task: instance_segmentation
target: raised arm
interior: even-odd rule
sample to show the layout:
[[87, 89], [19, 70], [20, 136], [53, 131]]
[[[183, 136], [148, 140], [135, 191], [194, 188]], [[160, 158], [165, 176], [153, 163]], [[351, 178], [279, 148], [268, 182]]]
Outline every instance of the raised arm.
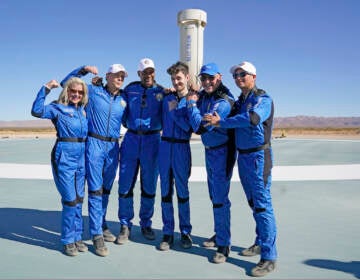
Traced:
[[54, 111], [52, 107], [53, 106], [45, 106], [45, 99], [52, 89], [60, 86], [58, 82], [55, 80], [50, 80], [50, 81], [43, 86], [42, 86], [37, 95], [33, 103], [31, 112], [32, 116], [40, 118], [46, 118], [50, 119], [54, 118]]

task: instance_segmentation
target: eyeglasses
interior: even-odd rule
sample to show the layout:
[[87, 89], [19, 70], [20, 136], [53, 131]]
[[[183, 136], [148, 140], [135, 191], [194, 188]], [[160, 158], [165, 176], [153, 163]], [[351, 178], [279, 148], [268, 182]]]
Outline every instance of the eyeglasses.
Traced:
[[74, 94], [77, 93], [80, 95], [84, 95], [84, 91], [82, 90], [78, 90], [70, 88], [69, 87], [69, 91]]
[[235, 79], [239, 78], [237, 77], [243, 78], [250, 73], [243, 71], [243, 72], [235, 73], [233, 74], [233, 78]]
[[213, 81], [214, 81], [215, 77], [216, 76], [204, 75], [200, 75], [200, 80], [201, 82], [205, 82], [206, 80]]

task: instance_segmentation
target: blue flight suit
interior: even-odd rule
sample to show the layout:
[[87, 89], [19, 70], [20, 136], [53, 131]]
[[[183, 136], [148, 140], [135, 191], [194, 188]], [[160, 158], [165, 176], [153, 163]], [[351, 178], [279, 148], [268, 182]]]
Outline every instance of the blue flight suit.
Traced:
[[151, 227], [152, 223], [151, 219], [153, 215], [157, 181], [159, 172], [158, 165], [158, 154], [160, 139], [160, 132], [162, 128], [161, 119], [162, 102], [164, 94], [163, 87], [156, 84], [149, 88], [143, 87], [140, 82], [132, 82], [124, 88], [124, 98], [127, 104], [123, 117], [123, 124], [127, 131], [121, 144], [120, 151], [119, 184], [118, 192], [119, 194], [119, 210], [118, 215], [121, 225], [125, 225], [131, 228], [134, 215], [133, 198], [133, 189], [136, 182], [139, 169], [140, 168], [141, 199], [140, 206], [140, 225], [142, 228]]
[[209, 94], [204, 91], [200, 91], [200, 97], [197, 103], [192, 100], [188, 101], [188, 115], [193, 129], [197, 134], [201, 134], [201, 138], [205, 148], [205, 156], [207, 175], [208, 187], [209, 195], [213, 205], [214, 223], [214, 229], [216, 236], [216, 244], [219, 246], [230, 246], [231, 242], [230, 225], [230, 211], [231, 203], [229, 199], [230, 182], [232, 174], [232, 166], [229, 159], [235, 157], [234, 153], [230, 154], [228, 144], [229, 140], [229, 136], [226, 129], [209, 126], [204, 127], [204, 123], [201, 118], [206, 114], [212, 114], [216, 111], [222, 119], [230, 114], [232, 105], [234, 101], [233, 95], [230, 92], [222, 83], [217, 89], [214, 93]]
[[[121, 121], [126, 104], [121, 94], [113, 95], [103, 86], [88, 85], [89, 93], [89, 101], [86, 107], [86, 111], [88, 120], [89, 134], [86, 145], [86, 161], [88, 192], [89, 222], [91, 236], [102, 234], [103, 230], [107, 228], [106, 219], [106, 213], [110, 194], [116, 174], [119, 162], [119, 144]], [[88, 73], [83, 70], [84, 65], [71, 72], [61, 83], [63, 85], [70, 77], [82, 77]]]
[[181, 234], [190, 234], [192, 227], [190, 221], [190, 211], [188, 181], [191, 171], [191, 156], [190, 141], [192, 130], [187, 114], [187, 108], [186, 97], [179, 98], [176, 92], [166, 96], [163, 101], [162, 112], [162, 116], [163, 130], [160, 144], [159, 157], [159, 167], [160, 175], [162, 200], [161, 204], [162, 208], [163, 232], [164, 235], [173, 235], [175, 225], [174, 220], [174, 211], [172, 199], [174, 192], [174, 180], [175, 182], [178, 204], [179, 225]]
[[254, 217], [256, 224], [256, 237], [255, 244], [261, 246], [261, 258], [265, 260], [276, 260], [277, 256], [276, 243], [276, 227], [271, 198], [271, 173], [273, 157], [270, 143], [272, 131], [274, 108], [273, 102], [270, 96], [264, 91], [255, 87], [248, 95], [245, 99], [242, 94], [234, 105], [235, 116], [219, 121], [220, 127], [227, 128], [235, 128], [236, 144], [238, 152], [238, 166], [239, 176], [250, 207], [252, 208]]
[[83, 107], [76, 107], [72, 105], [65, 106], [54, 101], [48, 105], [44, 105], [46, 96], [51, 91], [43, 86], [38, 93], [32, 107], [32, 115], [39, 118], [51, 119], [57, 131], [57, 139], [51, 154], [51, 161], [52, 171], [56, 187], [61, 196], [62, 209], [61, 236], [61, 242], [65, 245], [73, 243], [82, 240], [83, 227], [82, 210], [82, 205], [84, 196], [85, 182], [85, 141], [87, 136], [88, 128], [85, 111]]

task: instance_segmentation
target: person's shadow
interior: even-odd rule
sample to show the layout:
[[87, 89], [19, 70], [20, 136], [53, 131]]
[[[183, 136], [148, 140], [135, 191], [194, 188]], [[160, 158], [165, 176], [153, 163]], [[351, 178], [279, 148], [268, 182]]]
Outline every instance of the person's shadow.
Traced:
[[33, 209], [11, 208], [0, 208], [0, 214], [2, 221], [0, 225], [0, 238], [11, 240], [37, 246], [43, 247], [50, 250], [61, 250], [60, 235], [61, 211], [46, 211]]
[[347, 273], [353, 274], [356, 278], [360, 279], [360, 261], [343, 262], [334, 260], [324, 259], [311, 259], [304, 261], [305, 262], [303, 263], [311, 266], [314, 266], [325, 269], [341, 271]]
[[[56, 211], [16, 208], [0, 208], [0, 216], [2, 220], [0, 224], [0, 238], [2, 238], [27, 244], [42, 247], [46, 249], [62, 252], [62, 246], [60, 242], [61, 211]], [[204, 257], [210, 262], [212, 262], [212, 258], [217, 248], [204, 248], [201, 244], [208, 238], [192, 235], [193, 245], [190, 249], [183, 249], [180, 245], [180, 233], [176, 232], [174, 235], [174, 245], [171, 250], [172, 250]], [[156, 236], [156, 240], [147, 240], [142, 236], [140, 227], [134, 224], [131, 231], [130, 242], [134, 242], [157, 248], [162, 238], [162, 229], [154, 229]], [[245, 248], [231, 246], [231, 255], [227, 258], [227, 262], [244, 269], [248, 274], [254, 263], [233, 257]], [[118, 234], [120, 225], [119, 222], [107, 221], [108, 228], [116, 235]], [[88, 216], [83, 216], [84, 224], [84, 229], [83, 240], [89, 240], [90, 238], [88, 227]], [[93, 246], [88, 247], [90, 251], [94, 253]], [[91, 242], [87, 242], [91, 246]]]

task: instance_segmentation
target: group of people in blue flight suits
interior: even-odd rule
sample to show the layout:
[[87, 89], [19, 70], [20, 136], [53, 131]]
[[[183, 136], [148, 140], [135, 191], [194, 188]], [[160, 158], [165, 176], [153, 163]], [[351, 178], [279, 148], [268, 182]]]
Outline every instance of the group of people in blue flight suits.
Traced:
[[[156, 83], [154, 62], [147, 57], [139, 61], [138, 71], [139, 81], [132, 82], [122, 89], [123, 83], [128, 74], [122, 64], [112, 64], [105, 75], [105, 86], [100, 77], [93, 78], [92, 83], [87, 85], [81, 78], [89, 73], [99, 75], [96, 66], [82, 66], [72, 71], [59, 83], [53, 79], [40, 88], [32, 107], [32, 116], [51, 119], [56, 129], [57, 139], [51, 154], [51, 164], [55, 184], [61, 196], [62, 209], [61, 230], [61, 240], [64, 254], [74, 256], [89, 249], [82, 239], [83, 228], [82, 209], [86, 179], [88, 187], [89, 228], [95, 251], [98, 256], [106, 256], [110, 253], [104, 241], [125, 244], [130, 237], [134, 214], [133, 197], [135, 184], [140, 170], [141, 199], [139, 212], [141, 232], [146, 239], [155, 240], [155, 234], [152, 227], [157, 180], [160, 175], [163, 236], [158, 248], [164, 252], [173, 246], [175, 229], [173, 200], [175, 187], [177, 198], [181, 246], [186, 249], [192, 247], [190, 215], [190, 199], [188, 182], [191, 170], [191, 158], [190, 139], [193, 133], [200, 134], [204, 147], [209, 197], [213, 206], [214, 235], [203, 242], [203, 247], [218, 247], [212, 259], [214, 263], [224, 263], [230, 253], [231, 243], [229, 190], [234, 165], [237, 159], [239, 176], [256, 224], [256, 237], [253, 245], [241, 252], [243, 256], [261, 255], [260, 260], [251, 271], [252, 276], [264, 276], [275, 269], [277, 256], [276, 245], [276, 226], [271, 199], [271, 177], [272, 159], [271, 138], [274, 107], [271, 97], [263, 90], [256, 87], [256, 67], [251, 63], [245, 61], [232, 67], [230, 71], [241, 93], [237, 101], [222, 81], [222, 75], [215, 62], [203, 65], [198, 76], [201, 83], [200, 91], [191, 86], [188, 66], [182, 62], [177, 62], [166, 69], [172, 80], [172, 89], [166, 89]], [[106, 215], [110, 194], [118, 167], [119, 171], [118, 194], [118, 216], [120, 223], [119, 235], [115, 236], [107, 226]], [[46, 96], [53, 88], [63, 87], [58, 99], [45, 106]], [[120, 126], [127, 128], [120, 145]]]

